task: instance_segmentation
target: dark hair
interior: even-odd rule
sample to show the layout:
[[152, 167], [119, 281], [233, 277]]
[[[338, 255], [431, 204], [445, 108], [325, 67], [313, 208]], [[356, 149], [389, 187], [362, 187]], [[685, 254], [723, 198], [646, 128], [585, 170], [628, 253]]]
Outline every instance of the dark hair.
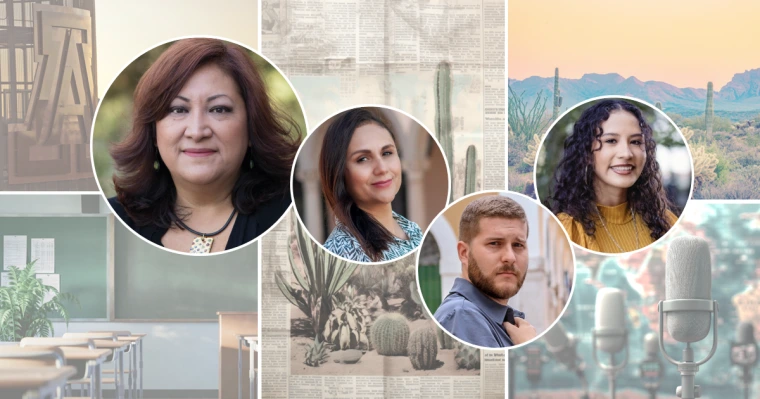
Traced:
[[[595, 104], [584, 111], [574, 125], [572, 134], [565, 139], [563, 156], [556, 169], [553, 178], [555, 185], [552, 196], [549, 197], [549, 206], [555, 214], [563, 212], [582, 224], [586, 235], [593, 236], [595, 232], [594, 219], [591, 215], [596, 215], [596, 197], [593, 185], [595, 174], [594, 169], [593, 152], [601, 149], [602, 143], [600, 137], [603, 133], [601, 124], [607, 120], [612, 112], [620, 110], [630, 113], [637, 118], [644, 138], [646, 160], [641, 174], [636, 182], [627, 191], [627, 199], [632, 210], [640, 216], [650, 230], [650, 236], [656, 240], [665, 234], [670, 229], [670, 224], [666, 217], [666, 211], [673, 208], [662, 186], [659, 166], [656, 160], [656, 146], [651, 128], [638, 107], [626, 101], [615, 99], [606, 99]], [[592, 150], [593, 141], [599, 142], [600, 147]]]
[[356, 129], [371, 122], [387, 130], [395, 144], [395, 137], [389, 126], [376, 111], [369, 108], [355, 108], [337, 115], [328, 128], [324, 137], [320, 155], [319, 168], [323, 194], [338, 220], [357, 240], [368, 257], [374, 261], [382, 260], [382, 252], [388, 249], [389, 245], [394, 239], [394, 235], [372, 216], [358, 207], [349, 193], [345, 183], [346, 155], [350, 141]]
[[[253, 213], [258, 206], [267, 201], [289, 195], [289, 179], [292, 163], [301, 140], [300, 129], [293, 119], [276, 108], [269, 97], [265, 84], [248, 52], [239, 46], [217, 39], [195, 38], [179, 40], [172, 45], [148, 68], [135, 88], [131, 130], [123, 141], [112, 145], [110, 153], [114, 160], [116, 169], [113, 180], [118, 200], [137, 225], [154, 224], [168, 229], [178, 216], [175, 211], [177, 192], [169, 172], [165, 166], [154, 171], [153, 165], [156, 160], [162, 163], [156, 147], [156, 122], [165, 117], [173, 100], [196, 70], [210, 64], [218, 66], [234, 80], [238, 87], [246, 107], [248, 136], [251, 146], [240, 167], [241, 173], [232, 190], [232, 203], [237, 211], [244, 214]], [[253, 170], [248, 167], [251, 159], [255, 160]]]

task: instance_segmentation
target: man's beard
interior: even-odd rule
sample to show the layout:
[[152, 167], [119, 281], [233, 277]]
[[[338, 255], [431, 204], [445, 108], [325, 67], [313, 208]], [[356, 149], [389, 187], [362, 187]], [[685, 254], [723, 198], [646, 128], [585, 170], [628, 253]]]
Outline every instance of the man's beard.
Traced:
[[497, 273], [512, 272], [516, 277], [517, 281], [514, 287], [508, 286], [501, 288], [497, 288], [494, 284], [493, 280], [484, 276], [478, 264], [470, 253], [468, 256], [468, 275], [470, 282], [484, 294], [492, 298], [499, 299], [508, 299], [517, 294], [523, 284], [527, 274], [520, 276], [520, 272], [512, 265], [503, 265], [494, 271], [494, 278]]

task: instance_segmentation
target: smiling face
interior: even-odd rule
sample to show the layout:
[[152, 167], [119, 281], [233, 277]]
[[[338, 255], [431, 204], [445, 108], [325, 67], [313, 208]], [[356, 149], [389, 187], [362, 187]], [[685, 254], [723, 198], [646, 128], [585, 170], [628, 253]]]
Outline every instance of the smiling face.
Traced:
[[172, 101], [165, 117], [156, 123], [157, 145], [162, 160], [169, 171], [175, 183], [201, 186], [219, 182], [235, 182], [240, 174], [241, 166], [249, 145], [247, 129], [247, 113], [245, 103], [234, 80], [218, 66], [211, 64], [197, 69]]
[[527, 274], [528, 264], [528, 257], [527, 238], [528, 230], [527, 223], [520, 219], [516, 219], [496, 217], [485, 217], [478, 221], [479, 225], [478, 232], [468, 243], [462, 241], [458, 242], [458, 251], [460, 260], [467, 273], [468, 280], [484, 294], [499, 302], [505, 304], [509, 298], [517, 294], [522, 286]]
[[347, 191], [359, 208], [366, 210], [378, 205], [387, 205], [392, 202], [400, 188], [402, 177], [401, 162], [392, 136], [387, 130], [375, 123], [367, 123], [355, 129], [348, 146], [345, 170], [345, 182]]
[[608, 193], [614, 191], [625, 190], [634, 185], [643, 171], [646, 160], [645, 138], [642, 133], [642, 129], [637, 118], [631, 113], [621, 110], [617, 110], [610, 113], [609, 118], [601, 124], [602, 135], [598, 138], [601, 142], [601, 147], [595, 139], [592, 146], [595, 177], [594, 182], [594, 189], [598, 199]]

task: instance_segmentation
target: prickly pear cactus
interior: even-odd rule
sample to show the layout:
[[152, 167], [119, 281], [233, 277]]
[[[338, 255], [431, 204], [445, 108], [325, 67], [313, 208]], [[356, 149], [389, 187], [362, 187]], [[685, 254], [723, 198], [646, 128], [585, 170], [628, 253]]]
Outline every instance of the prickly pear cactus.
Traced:
[[464, 344], [458, 342], [455, 358], [458, 368], [467, 369], [480, 369], [480, 349]]
[[435, 368], [437, 364], [437, 354], [438, 350], [436, 333], [432, 327], [425, 327], [412, 332], [409, 339], [408, 350], [409, 357], [413, 367], [417, 370], [429, 370]]
[[387, 356], [406, 355], [407, 347], [409, 339], [409, 329], [407, 319], [402, 315], [398, 313], [387, 313], [380, 316], [371, 326], [371, 337], [372, 343], [378, 354]]

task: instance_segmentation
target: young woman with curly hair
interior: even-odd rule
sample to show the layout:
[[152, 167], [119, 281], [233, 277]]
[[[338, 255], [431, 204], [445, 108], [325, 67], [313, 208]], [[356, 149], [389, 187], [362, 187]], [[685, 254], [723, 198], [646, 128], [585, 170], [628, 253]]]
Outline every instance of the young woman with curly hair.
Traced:
[[662, 184], [659, 167], [656, 158], [656, 146], [651, 128], [638, 107], [624, 100], [606, 99], [586, 109], [574, 125], [572, 134], [565, 140], [563, 156], [555, 172], [553, 193], [549, 198], [550, 207], [562, 223], [573, 242], [585, 248], [600, 252], [612, 253], [629, 252], [646, 246], [663, 236], [677, 220]]

